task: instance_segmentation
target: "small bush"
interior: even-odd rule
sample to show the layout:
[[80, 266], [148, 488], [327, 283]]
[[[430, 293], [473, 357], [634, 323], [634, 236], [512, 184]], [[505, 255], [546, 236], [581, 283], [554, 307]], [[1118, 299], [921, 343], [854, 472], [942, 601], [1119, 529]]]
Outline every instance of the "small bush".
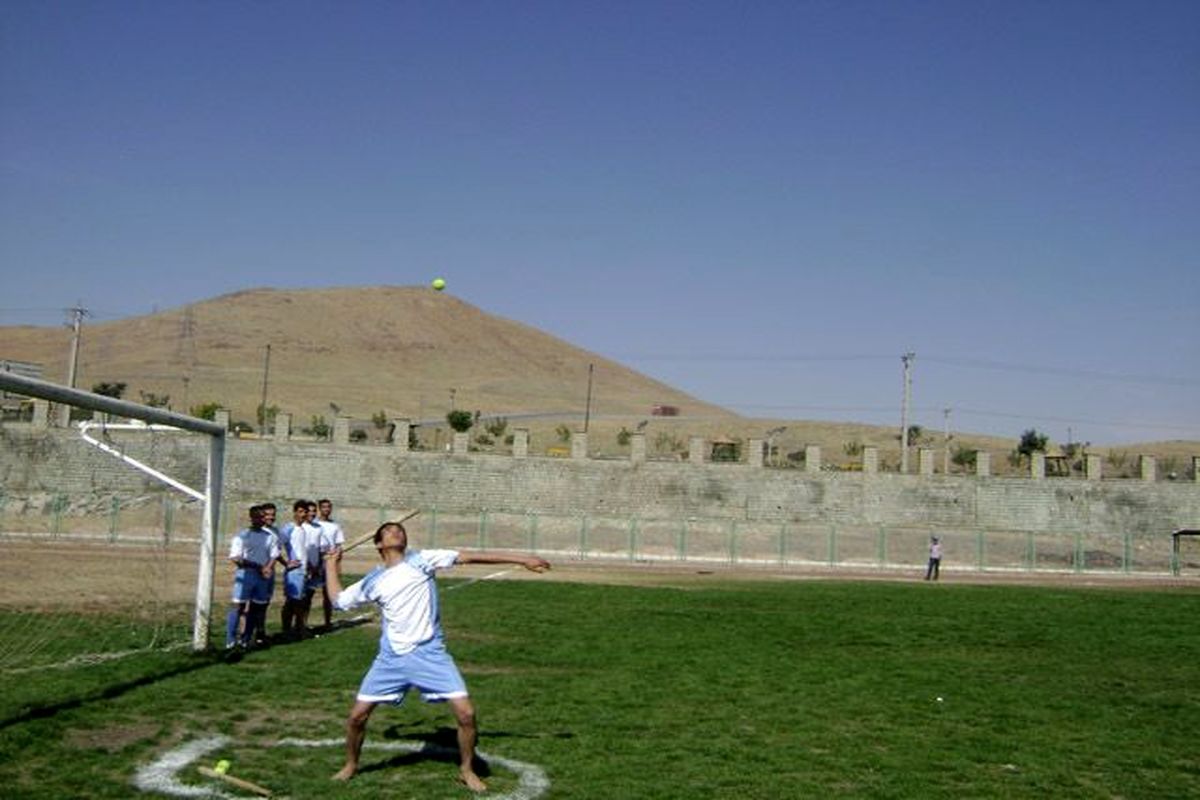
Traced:
[[446, 418], [448, 425], [456, 432], [466, 432], [474, 425], [475, 420], [472, 414], [465, 410], [453, 410], [447, 413]]

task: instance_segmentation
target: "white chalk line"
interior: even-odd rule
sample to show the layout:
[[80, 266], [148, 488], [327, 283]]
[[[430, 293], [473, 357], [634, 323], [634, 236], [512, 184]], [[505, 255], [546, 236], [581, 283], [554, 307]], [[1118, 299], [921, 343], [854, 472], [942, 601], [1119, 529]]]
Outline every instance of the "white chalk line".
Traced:
[[[182, 783], [177, 774], [196, 761], [228, 744], [232, 741], [228, 736], [217, 735], [187, 742], [159, 756], [154, 762], [138, 769], [133, 780], [135, 787], [144, 792], [152, 792], [175, 797], [236, 799], [236, 797], [213, 787]], [[544, 794], [550, 787], [549, 779], [539, 766], [478, 751], [478, 756], [490, 765], [498, 765], [514, 773], [518, 779], [518, 785], [511, 793], [487, 795], [494, 800], [534, 800]], [[423, 752], [439, 755], [456, 755], [457, 751], [426, 743], [408, 742], [379, 742], [365, 741], [364, 749], [418, 753]], [[311, 740], [283, 738], [271, 747], [344, 747], [344, 739]]]
[[478, 578], [474, 578], [466, 581], [446, 588], [444, 591], [447, 592], [473, 585], [479, 582], [495, 579], [503, 576], [513, 571], [517, 567], [513, 567], [484, 576]]
[[133, 782], [136, 788], [145, 792], [152, 792], [177, 797], [202, 797], [231, 798], [234, 797], [214, 788], [183, 783], [177, 777], [177, 773], [199, 759], [229, 743], [229, 736], [214, 736], [185, 743], [163, 754], [151, 764], [139, 768], [135, 774]]

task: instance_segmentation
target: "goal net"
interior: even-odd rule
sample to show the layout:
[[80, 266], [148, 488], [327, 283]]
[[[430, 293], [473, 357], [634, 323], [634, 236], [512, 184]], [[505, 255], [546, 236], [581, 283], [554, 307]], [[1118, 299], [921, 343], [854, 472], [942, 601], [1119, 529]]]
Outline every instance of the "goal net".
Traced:
[[204, 649], [208, 645], [224, 450], [224, 429], [216, 424], [172, 412], [71, 389], [23, 376], [0, 373], [0, 390], [67, 406], [75, 420], [66, 429], [47, 424], [59, 415], [45, 414], [0, 427], [0, 607], [0, 676], [48, 670], [68, 670], [163, 648]]

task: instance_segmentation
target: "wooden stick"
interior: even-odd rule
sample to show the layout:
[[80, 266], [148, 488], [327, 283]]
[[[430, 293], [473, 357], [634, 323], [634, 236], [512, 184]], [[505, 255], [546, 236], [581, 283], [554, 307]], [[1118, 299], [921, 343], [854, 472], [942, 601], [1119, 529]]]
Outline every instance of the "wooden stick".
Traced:
[[[375, 532], [371, 532], [343, 546], [342, 552], [345, 553], [373, 539]], [[391, 521], [402, 523], [414, 517], [420, 513], [419, 509], [405, 512], [398, 520]]]
[[264, 797], [273, 797], [272, 791], [260, 785], [254, 783], [216, 770], [208, 767], [201, 766], [197, 768], [201, 774], [207, 777], [221, 780], [233, 786], [255, 793]]

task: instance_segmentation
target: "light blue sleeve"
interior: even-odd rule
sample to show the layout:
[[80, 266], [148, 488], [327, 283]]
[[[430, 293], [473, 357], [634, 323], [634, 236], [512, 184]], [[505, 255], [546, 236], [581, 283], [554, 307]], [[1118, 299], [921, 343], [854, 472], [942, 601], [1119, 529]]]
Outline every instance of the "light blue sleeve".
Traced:
[[383, 571], [383, 567], [377, 567], [357, 582], [343, 589], [334, 599], [333, 604], [336, 609], [344, 611], [375, 601], [374, 587], [380, 575]]
[[459, 555], [459, 551], [447, 549], [428, 549], [418, 551], [413, 554], [418, 566], [427, 573], [432, 573], [438, 570], [448, 569], [454, 566]]

